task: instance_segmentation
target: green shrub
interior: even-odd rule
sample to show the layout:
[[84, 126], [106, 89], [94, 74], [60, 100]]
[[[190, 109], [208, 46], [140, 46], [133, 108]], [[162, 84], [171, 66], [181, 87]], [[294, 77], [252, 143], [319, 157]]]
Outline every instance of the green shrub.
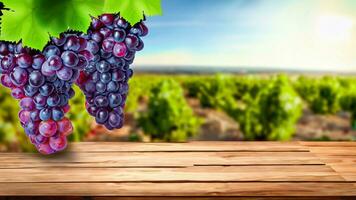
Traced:
[[295, 86], [296, 89], [302, 98], [308, 103], [309, 107], [314, 113], [321, 114], [333, 114], [340, 110], [339, 104], [339, 100], [341, 93], [341, 86], [339, 80], [335, 77], [326, 76], [320, 79], [313, 78], [300, 77]]
[[217, 75], [215, 76], [210, 78], [201, 83], [200, 88], [200, 92], [198, 95], [198, 97], [200, 101], [202, 107], [213, 108], [221, 109], [224, 110], [225, 108], [230, 106], [232, 102], [234, 102], [233, 96], [235, 89], [233, 80], [231, 76], [221, 75]]
[[353, 129], [356, 130], [356, 85], [353, 87], [351, 87], [344, 91], [344, 93], [340, 98], [340, 105], [342, 109], [343, 110], [351, 113], [351, 122], [350, 122]]
[[163, 80], [152, 87], [148, 104], [148, 110], [140, 116], [138, 121], [140, 126], [146, 134], [150, 135], [153, 141], [186, 141], [190, 137], [196, 134], [200, 125], [200, 119], [194, 116], [192, 110], [187, 103], [184, 97], [182, 88], [176, 81], [170, 80]]
[[289, 140], [295, 131], [295, 125], [301, 114], [302, 110], [302, 105], [300, 99], [289, 82], [288, 78], [285, 76], [278, 76], [267, 84], [255, 98], [248, 95], [244, 96], [241, 103], [236, 111], [235, 117], [239, 123], [241, 129], [244, 134], [245, 139], [250, 140]]

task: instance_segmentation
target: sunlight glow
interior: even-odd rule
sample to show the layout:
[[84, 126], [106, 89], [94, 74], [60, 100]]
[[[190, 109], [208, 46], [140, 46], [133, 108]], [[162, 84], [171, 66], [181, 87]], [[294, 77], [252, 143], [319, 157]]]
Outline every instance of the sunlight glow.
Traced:
[[317, 21], [317, 31], [318, 37], [326, 42], [345, 42], [350, 40], [352, 36], [353, 19], [344, 16], [328, 15], [323, 15], [325, 16], [320, 16]]

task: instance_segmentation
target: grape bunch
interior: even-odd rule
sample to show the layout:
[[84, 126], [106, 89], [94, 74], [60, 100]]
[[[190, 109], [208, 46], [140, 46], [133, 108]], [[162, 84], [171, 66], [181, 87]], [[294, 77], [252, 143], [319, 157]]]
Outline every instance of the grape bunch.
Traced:
[[110, 130], [123, 127], [123, 110], [127, 96], [128, 90], [128, 80], [134, 74], [129, 64], [132, 64], [135, 56], [136, 51], [142, 50], [144, 46], [143, 41], [139, 38], [148, 34], [148, 29], [142, 21], [131, 27], [125, 20], [118, 15], [108, 14], [104, 14], [97, 18], [93, 18], [91, 25], [88, 31], [89, 42], [91, 51], [95, 53], [93, 60], [87, 65], [81, 73], [77, 83], [86, 96], [86, 108], [89, 114], [95, 117], [96, 122], [103, 125]]
[[67, 141], [67, 137], [73, 130], [72, 124], [69, 119], [65, 117], [65, 113], [69, 111], [68, 100], [74, 96], [74, 91], [71, 86], [79, 76], [80, 71], [89, 64], [90, 59], [93, 57], [91, 52], [87, 50], [87, 40], [85, 36], [70, 33], [62, 34], [60, 38], [52, 38], [51, 42], [45, 47], [42, 53], [37, 52], [30, 49], [22, 47], [21, 43], [16, 44], [0, 42], [0, 57], [1, 83], [6, 87], [11, 88], [11, 94], [14, 98], [19, 100], [21, 109], [19, 113], [20, 122], [31, 141], [41, 153], [48, 154], [54, 153], [62, 150], [66, 147]]
[[72, 122], [64, 115], [71, 109], [67, 101], [75, 95], [72, 86], [75, 82], [86, 95], [86, 108], [89, 114], [95, 117], [97, 123], [104, 125], [109, 130], [122, 127], [123, 123], [123, 112], [128, 90], [128, 80], [134, 72], [128, 67], [133, 63], [135, 52], [143, 49], [143, 41], [139, 38], [148, 34], [148, 28], [141, 22], [132, 26], [118, 15], [104, 14], [97, 18], [93, 18], [91, 25], [86, 34], [70, 31], [63, 33], [57, 38], [53, 37], [42, 52], [23, 47], [22, 43], [0, 42], [0, 80], [2, 85], [11, 89], [11, 95], [18, 100], [21, 108], [19, 115], [20, 122], [30, 140], [42, 154], [50, 154], [64, 150], [67, 144], [67, 136], [71, 134], [73, 130]]

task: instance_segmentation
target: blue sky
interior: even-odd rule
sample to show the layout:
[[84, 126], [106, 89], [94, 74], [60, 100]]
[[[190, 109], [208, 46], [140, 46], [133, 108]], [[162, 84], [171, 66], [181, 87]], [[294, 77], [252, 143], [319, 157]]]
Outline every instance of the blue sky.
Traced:
[[136, 65], [175, 66], [216, 66], [233, 67], [240, 66], [289, 68], [296, 69], [356, 71], [356, 0], [350, 0], [162, 0], [163, 10], [163, 16], [149, 17], [147, 23], [150, 29], [150, 33], [145, 39], [145, 48], [136, 58]]

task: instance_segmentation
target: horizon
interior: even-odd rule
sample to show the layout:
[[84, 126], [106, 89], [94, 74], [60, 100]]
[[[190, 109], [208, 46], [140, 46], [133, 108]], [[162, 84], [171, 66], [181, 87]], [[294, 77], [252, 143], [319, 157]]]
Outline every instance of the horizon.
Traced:
[[163, 10], [163, 16], [149, 17], [146, 22], [150, 30], [150, 34], [144, 39], [146, 49], [138, 54], [134, 65], [139, 67], [150, 66], [179, 66], [188, 67], [200, 66], [215, 67], [220, 66], [234, 68], [241, 66], [252, 68], [257, 66], [263, 69], [276, 68], [282, 70], [326, 71], [347, 72], [356, 72], [356, 11], [356, 1], [348, 0], [287, 0], [283, 1], [261, 0], [226, 0], [222, 1], [204, 0], [162, 0]]

